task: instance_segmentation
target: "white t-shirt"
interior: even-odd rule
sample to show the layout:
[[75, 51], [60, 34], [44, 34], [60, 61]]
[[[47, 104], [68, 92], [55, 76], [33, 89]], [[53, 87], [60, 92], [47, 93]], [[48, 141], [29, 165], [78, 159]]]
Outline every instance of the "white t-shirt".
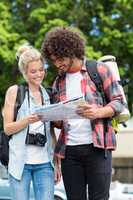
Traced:
[[[73, 145], [88, 144], [92, 143], [92, 130], [90, 122], [90, 121], [91, 120], [83, 118], [85, 119], [72, 119], [68, 120], [69, 127], [68, 136], [67, 145]], [[80, 72], [75, 72], [77, 73], [67, 73], [66, 76], [66, 95], [68, 100], [79, 97], [83, 96], [81, 89], [81, 85], [82, 75]]]

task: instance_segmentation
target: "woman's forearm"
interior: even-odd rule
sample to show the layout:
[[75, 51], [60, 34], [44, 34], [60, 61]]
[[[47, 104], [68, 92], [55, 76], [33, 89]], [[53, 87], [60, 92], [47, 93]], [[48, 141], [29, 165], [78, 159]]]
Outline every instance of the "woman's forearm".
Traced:
[[16, 133], [25, 128], [28, 124], [28, 118], [24, 118], [15, 122], [11, 122], [6, 124], [5, 122], [4, 129], [4, 130], [7, 135], [11, 135]]

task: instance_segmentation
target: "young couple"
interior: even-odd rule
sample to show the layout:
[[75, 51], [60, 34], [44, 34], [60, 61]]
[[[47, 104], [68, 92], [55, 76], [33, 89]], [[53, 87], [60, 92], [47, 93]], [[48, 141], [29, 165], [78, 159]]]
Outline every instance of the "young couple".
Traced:
[[[111, 178], [112, 158], [111, 151], [115, 149], [116, 145], [115, 133], [111, 125], [111, 119], [122, 111], [124, 107], [122, 95], [118, 83], [108, 67], [100, 62], [97, 67], [103, 83], [104, 92], [108, 98], [108, 103], [104, 106], [102, 96], [96, 89], [95, 85], [90, 78], [86, 70], [85, 61], [85, 42], [77, 32], [73, 32], [69, 27], [55, 27], [48, 32], [42, 45], [42, 56], [37, 50], [30, 46], [22, 46], [18, 51], [17, 56], [19, 60], [18, 65], [21, 72], [27, 82], [29, 89], [25, 96], [24, 101], [18, 112], [16, 121], [13, 120], [14, 112], [14, 108], [17, 92], [17, 85], [12, 86], [7, 90], [4, 108], [4, 129], [7, 134], [12, 136], [10, 140], [9, 157], [9, 164], [8, 168], [9, 174], [9, 180], [11, 184], [13, 197], [14, 200], [28, 200], [30, 184], [32, 179], [36, 200], [54, 200], [54, 180], [60, 181], [60, 172], [59, 159], [61, 159], [61, 169], [66, 192], [68, 200], [86, 200], [88, 195], [90, 200], [109, 200], [109, 190]], [[53, 86], [53, 100], [57, 102], [71, 99], [76, 97], [83, 96], [87, 103], [82, 105], [79, 114], [84, 118], [80, 119], [73, 119], [55, 123], [61, 130], [55, 149], [53, 149], [52, 141], [54, 137], [50, 131], [50, 122], [40, 122], [38, 115], [32, 114], [31, 109], [37, 104], [50, 104], [49, 97], [45, 89], [41, 84], [45, 75], [44, 64], [44, 59], [52, 61], [54, 65], [58, 70], [58, 75], [55, 80]], [[43, 147], [35, 145], [26, 144], [26, 137], [28, 133], [36, 133], [36, 131], [42, 134], [46, 134], [47, 141]], [[55, 158], [55, 163], [53, 163], [53, 153]], [[104, 122], [106, 119], [106, 128]]]

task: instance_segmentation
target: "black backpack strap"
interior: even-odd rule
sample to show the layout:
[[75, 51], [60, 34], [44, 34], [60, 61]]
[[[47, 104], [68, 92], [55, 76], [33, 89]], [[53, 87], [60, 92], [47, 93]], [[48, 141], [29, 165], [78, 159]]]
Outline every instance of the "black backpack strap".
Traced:
[[[94, 83], [98, 91], [101, 93], [103, 100], [104, 105], [106, 105], [108, 101], [103, 88], [103, 83], [100, 75], [99, 74], [98, 70], [97, 69], [97, 61], [93, 60], [89, 61], [88, 59], [86, 62], [86, 68], [89, 75], [91, 79]], [[106, 149], [106, 140], [107, 124], [107, 119], [105, 118], [103, 122], [104, 122], [104, 145]], [[105, 148], [105, 153], [104, 155], [106, 159], [107, 157], [107, 152]]]
[[28, 85], [26, 83], [24, 84], [18, 85], [17, 95], [14, 109], [14, 122], [16, 120], [17, 114], [17, 113], [23, 102], [25, 97], [25, 94], [28, 89]]
[[99, 92], [101, 90], [101, 86], [99, 89], [99, 85], [102, 85], [102, 81], [97, 69], [97, 61], [95, 60], [87, 60], [86, 63], [86, 68], [89, 75], [91, 79], [95, 84]]
[[104, 105], [106, 105], [107, 101], [106, 95], [105, 95], [103, 87], [103, 83], [100, 75], [99, 74], [98, 70], [97, 69], [97, 61], [95, 60], [86, 60], [86, 68], [89, 75], [91, 79], [94, 83], [97, 89], [101, 94], [104, 102]]

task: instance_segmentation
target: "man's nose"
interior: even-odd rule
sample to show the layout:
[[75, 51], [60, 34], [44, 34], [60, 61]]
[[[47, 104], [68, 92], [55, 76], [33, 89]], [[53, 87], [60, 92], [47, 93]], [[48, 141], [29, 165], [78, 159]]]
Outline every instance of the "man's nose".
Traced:
[[57, 66], [58, 69], [62, 63], [63, 62], [59, 60], [55, 60], [54, 64]]

